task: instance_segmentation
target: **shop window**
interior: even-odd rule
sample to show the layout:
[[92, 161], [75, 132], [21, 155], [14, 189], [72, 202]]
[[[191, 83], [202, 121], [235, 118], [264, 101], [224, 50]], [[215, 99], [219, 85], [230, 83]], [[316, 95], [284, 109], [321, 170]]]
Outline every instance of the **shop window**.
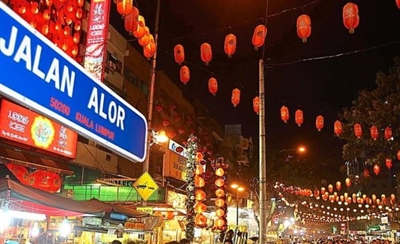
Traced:
[[141, 80], [141, 91], [147, 96], [149, 92], [148, 85], [144, 82]]

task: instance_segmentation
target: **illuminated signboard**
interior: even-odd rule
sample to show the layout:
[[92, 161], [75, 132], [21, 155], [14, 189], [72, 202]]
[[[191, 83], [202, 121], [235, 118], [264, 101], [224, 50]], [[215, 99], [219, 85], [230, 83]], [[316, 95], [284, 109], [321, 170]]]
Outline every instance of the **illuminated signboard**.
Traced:
[[170, 139], [169, 142], [169, 147], [168, 145], [169, 150], [165, 153], [165, 172], [164, 172], [166, 177], [171, 177], [182, 181], [186, 181], [186, 167], [188, 155], [187, 156], [187, 151], [185, 147]]
[[8, 101], [2, 99], [0, 111], [0, 137], [4, 138], [30, 146], [38, 148], [54, 153], [71, 158], [75, 158], [76, 154], [77, 137], [78, 137], [77, 133], [51, 120], [36, 113]]
[[143, 162], [146, 157], [147, 140], [148, 132], [146, 118], [137, 110], [108, 87], [96, 79], [87, 71], [45, 37], [38, 31], [34, 29], [0, 0], [0, 17], [1, 21], [0, 30], [0, 94], [56, 121], [70, 128], [84, 136], [133, 161]]

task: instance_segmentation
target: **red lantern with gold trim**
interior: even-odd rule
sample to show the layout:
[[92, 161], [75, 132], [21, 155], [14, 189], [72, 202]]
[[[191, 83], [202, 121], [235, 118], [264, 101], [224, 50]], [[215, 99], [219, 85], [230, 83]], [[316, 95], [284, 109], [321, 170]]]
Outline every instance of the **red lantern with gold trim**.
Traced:
[[376, 126], [372, 126], [370, 129], [370, 133], [372, 138], [374, 139], [372, 140], [377, 140], [377, 139], [379, 136], [379, 132], [377, 127]]
[[354, 133], [357, 138], [360, 139], [362, 135], [362, 128], [360, 124], [358, 123], [357, 122], [354, 126]]
[[236, 46], [237, 42], [236, 37], [234, 34], [228, 34], [225, 39], [224, 46], [224, 50], [226, 54], [227, 54], [229, 58], [234, 54], [236, 50]]
[[386, 140], [391, 140], [393, 136], [391, 127], [386, 127], [384, 132], [384, 136]]
[[210, 44], [208, 43], [203, 43], [200, 48], [201, 59], [207, 66], [212, 59], [212, 49]]
[[324, 126], [324, 117], [322, 115], [318, 115], [316, 119], [316, 128], [319, 130], [317, 131], [321, 131]]
[[206, 197], [206, 193], [202, 190], [201, 189], [197, 189], [195, 192], [195, 199], [198, 201], [204, 201]]
[[252, 38], [252, 43], [256, 51], [258, 48], [264, 45], [265, 39], [267, 35], [267, 29], [265, 25], [259, 25], [255, 27]]
[[219, 228], [222, 228], [226, 223], [226, 221], [222, 218], [217, 218], [219, 219], [215, 220], [215, 226]]
[[190, 78], [190, 69], [185, 65], [180, 68], [180, 78], [181, 82], [185, 84], [185, 85], [189, 82]]
[[118, 13], [124, 16], [130, 14], [132, 12], [133, 6], [133, 1], [131, 0], [118, 0], [117, 3], [117, 9]]
[[208, 88], [210, 93], [215, 96], [218, 90], [218, 83], [216, 79], [217, 78], [211, 77], [208, 81]]
[[305, 14], [301, 14], [297, 19], [297, 24], [296, 22], [297, 30], [298, 37], [301, 38], [303, 43], [305, 43], [307, 42], [307, 38], [311, 35], [311, 20], [309, 16]]
[[234, 88], [236, 89], [233, 89], [231, 98], [231, 102], [235, 108], [240, 102], [240, 98], [241, 92], [238, 88]]
[[350, 178], [346, 178], [345, 181], [346, 186], [349, 187], [351, 186], [351, 179]]
[[376, 164], [375, 164], [373, 168], [373, 170], [376, 176], [377, 175], [380, 173], [380, 166]]
[[386, 158], [385, 163], [386, 167], [389, 169], [391, 169], [392, 165], [392, 159], [388, 158]]
[[280, 113], [281, 119], [284, 123], [288, 123], [287, 122], [289, 119], [289, 111], [287, 107], [286, 106], [282, 106], [280, 110]]
[[256, 114], [259, 114], [259, 108], [260, 110], [259, 104], [260, 106], [259, 102], [259, 98], [257, 95], [253, 100], [253, 109]]
[[344, 26], [348, 29], [350, 34], [352, 34], [354, 33], [354, 29], [359, 25], [359, 16], [358, 7], [356, 4], [352, 3], [347, 3], [343, 8], [342, 15]]
[[334, 132], [337, 136], [341, 136], [340, 135], [343, 131], [342, 123], [338, 120], [337, 119], [334, 123]]
[[185, 58], [185, 55], [184, 48], [181, 44], [177, 44], [174, 48], [174, 56], [175, 62], [179, 64], [180, 65], [184, 62]]
[[225, 180], [222, 178], [218, 178], [215, 180], [215, 184], [217, 187], [221, 187], [225, 185]]
[[339, 181], [336, 182], [336, 187], [337, 191], [340, 191], [341, 189], [341, 182]]
[[226, 214], [225, 213], [224, 209], [220, 208], [219, 207], [216, 211], [215, 209], [215, 213], [217, 217], [222, 217]]
[[296, 109], [295, 116], [295, 121], [298, 126], [301, 127], [302, 123], [303, 125], [304, 120], [303, 111], [299, 109], [297, 111]]
[[225, 193], [224, 189], [220, 188], [218, 188], [215, 190], [215, 194], [218, 198], [222, 198], [225, 197]]
[[197, 202], [195, 205], [194, 209], [196, 213], [201, 213], [206, 211], [207, 207], [203, 202]]
[[199, 188], [204, 187], [205, 183], [205, 182], [204, 178], [198, 175], [196, 175], [195, 178], [194, 183], [195, 181], [195, 186]]

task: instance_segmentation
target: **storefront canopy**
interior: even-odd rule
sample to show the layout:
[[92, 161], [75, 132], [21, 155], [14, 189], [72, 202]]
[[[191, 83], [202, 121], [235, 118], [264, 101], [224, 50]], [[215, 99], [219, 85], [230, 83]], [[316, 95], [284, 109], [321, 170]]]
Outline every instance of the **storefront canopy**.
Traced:
[[60, 196], [27, 186], [12, 180], [7, 177], [0, 179], [0, 199], [2, 199], [9, 203], [8, 207], [12, 210], [35, 213], [44, 214], [50, 216], [81, 216], [85, 215], [98, 216], [104, 216], [104, 209], [97, 208], [93, 206], [90, 206], [82, 202]]
[[120, 204], [113, 204], [105, 202], [103, 202], [95, 198], [91, 199], [83, 202], [89, 206], [91, 206], [102, 210], [107, 213], [117, 213], [125, 215], [128, 217], [138, 218], [142, 217], [146, 217], [150, 215], [149, 214], [145, 212], [137, 210], [131, 207], [122, 205]]

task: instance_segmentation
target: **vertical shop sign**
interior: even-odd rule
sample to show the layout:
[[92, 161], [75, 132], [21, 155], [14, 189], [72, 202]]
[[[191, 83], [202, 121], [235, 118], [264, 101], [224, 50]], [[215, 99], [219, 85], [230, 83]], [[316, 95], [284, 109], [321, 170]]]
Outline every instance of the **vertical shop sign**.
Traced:
[[108, 25], [110, 6], [110, 0], [91, 0], [89, 12], [87, 32], [86, 47], [84, 62], [84, 68], [91, 73], [94, 77], [100, 81], [104, 81], [103, 80], [105, 65], [105, 60], [108, 31]]

